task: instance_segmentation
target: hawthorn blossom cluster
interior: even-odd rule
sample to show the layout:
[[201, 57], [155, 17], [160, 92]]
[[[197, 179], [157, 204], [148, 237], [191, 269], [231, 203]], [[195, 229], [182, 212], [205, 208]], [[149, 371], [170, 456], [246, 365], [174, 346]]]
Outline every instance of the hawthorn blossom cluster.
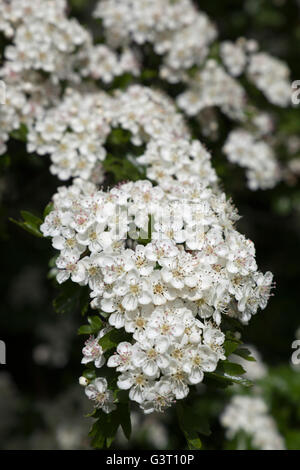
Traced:
[[3, 154], [6, 150], [5, 143], [8, 139], [11, 132], [19, 128], [21, 124], [26, 124], [32, 121], [40, 112], [57, 98], [59, 94], [57, 83], [60, 78], [66, 79], [72, 72], [74, 52], [86, 41], [87, 32], [74, 20], [68, 20], [65, 16], [64, 11], [67, 3], [63, 0], [40, 0], [34, 3], [29, 0], [13, 0], [9, 2], [0, 2], [0, 29], [10, 42], [6, 47], [4, 53], [4, 62], [0, 72], [0, 76], [6, 85], [6, 103], [1, 109], [0, 150]]
[[39, 0], [33, 3], [28, 0], [14, 0], [10, 2], [2, 2], [1, 7], [2, 18], [0, 28], [13, 43], [5, 48], [6, 66], [12, 74], [27, 70], [41, 70], [50, 74], [53, 81], [63, 78], [67, 79], [72, 68], [72, 62], [76, 57], [76, 49], [81, 47], [87, 40], [88, 34], [76, 20], [65, 18], [66, 4], [65, 0]]
[[65, 93], [64, 99], [55, 106], [44, 111], [29, 127], [27, 141], [27, 152], [36, 152], [40, 155], [50, 154], [51, 160], [50, 172], [62, 180], [67, 180], [73, 177], [80, 177], [86, 179], [95, 179], [99, 182], [103, 182], [103, 171], [101, 163], [106, 157], [106, 151], [103, 145], [110, 131], [108, 112], [112, 105], [112, 99], [104, 92], [92, 92], [83, 94], [69, 87]]
[[[141, 0], [101, 0], [96, 8], [94, 16], [102, 19], [108, 43], [116, 48], [123, 44], [131, 45], [133, 43], [140, 45], [151, 43], [156, 53], [163, 56], [163, 60], [160, 70], [161, 76], [171, 82], [183, 81], [189, 84], [190, 80], [189, 70], [195, 66], [206, 67], [206, 61], [211, 59], [211, 51], [217, 37], [217, 31], [212, 21], [202, 12], [196, 9], [191, 0]], [[256, 41], [239, 38], [236, 42], [228, 41], [221, 42], [220, 47], [219, 61], [224, 64], [229, 74], [225, 72], [224, 68], [220, 65], [219, 73], [223, 74], [223, 78], [230, 82], [230, 76], [235, 77], [239, 76], [243, 73], [261, 90], [272, 103], [282, 107], [288, 105], [290, 97], [289, 69], [283, 62], [263, 52], [258, 52], [258, 45]], [[211, 86], [211, 93], [209, 93], [209, 83], [202, 82], [202, 77], [200, 73], [198, 80], [193, 78], [191, 83], [197, 82], [202, 92], [198, 98], [198, 109], [194, 111], [196, 115], [202, 107], [210, 105], [204, 100], [207, 93], [213, 95]], [[239, 84], [232, 79], [231, 84], [236, 83], [236, 90], [232, 89], [232, 97], [239, 93]]]
[[[109, 191], [99, 190], [93, 183], [78, 179], [70, 187], [61, 187], [53, 198], [54, 207], [41, 226], [44, 236], [51, 236], [54, 248], [60, 251], [57, 260], [57, 280], [60, 284], [70, 278], [75, 283], [89, 286], [92, 307], [103, 313], [109, 320], [97, 337], [90, 337], [83, 350], [83, 363], [93, 362], [96, 368], [113, 367], [119, 372], [117, 385], [120, 390], [129, 390], [129, 398], [139, 403], [145, 412], [161, 411], [176, 400], [185, 398], [189, 392], [189, 386], [200, 383], [205, 373], [214, 371], [219, 360], [226, 359], [222, 345], [225, 339], [221, 326], [223, 316], [231, 316], [246, 324], [257, 310], [266, 306], [272, 284], [272, 273], [261, 274], [257, 270], [253, 243], [235, 230], [234, 224], [238, 217], [235, 210], [220, 191], [205, 178], [194, 183], [182, 184], [174, 178], [163, 187], [144, 180], [120, 184]], [[114, 403], [106, 379], [102, 377], [87, 385], [86, 394], [105, 412], [113, 411]], [[111, 328], [122, 329], [132, 340], [120, 342], [115, 353], [110, 357], [98, 342]]]
[[105, 83], [109, 83], [117, 76], [129, 72], [135, 75], [139, 73], [138, 63], [132, 52], [125, 48], [118, 52], [112, 50], [104, 44], [94, 45], [91, 33], [83, 27], [74, 19], [68, 18], [66, 14], [67, 6], [66, 0], [38, 0], [34, 2], [30, 0], [13, 0], [0, 3], [0, 30], [6, 37], [9, 42], [4, 51], [4, 62], [0, 70], [0, 77], [6, 85], [6, 97], [5, 106], [1, 107], [0, 155], [6, 151], [5, 143], [8, 139], [11, 132], [20, 128], [21, 124], [29, 126], [52, 106], [60, 104], [59, 98], [63, 91], [62, 81], [78, 85], [87, 79], [100, 80]]
[[194, 72], [189, 80], [189, 86], [186, 91], [178, 96], [177, 101], [180, 108], [189, 116], [194, 116], [198, 114], [206, 108], [219, 107], [223, 113], [236, 120], [244, 120], [246, 96], [245, 92], [241, 85], [225, 71], [223, 67], [214, 59], [209, 59], [202, 68], [201, 70]]
[[259, 396], [251, 396], [235, 395], [225, 409], [221, 417], [221, 423], [227, 430], [227, 436], [230, 440], [235, 437], [237, 433], [242, 431], [251, 438], [251, 443], [254, 448], [261, 450], [284, 450], [285, 446], [284, 441], [278, 430], [274, 419], [269, 415], [268, 408], [264, 400]]
[[160, 55], [164, 55], [161, 73], [164, 77], [174, 81], [174, 77], [194, 65], [200, 65], [207, 56], [210, 43], [216, 38], [216, 30], [214, 26], [205, 14], [198, 12], [190, 0], [169, 1], [155, 0], [102, 0], [98, 5], [94, 13], [95, 18], [102, 18], [108, 43], [113, 47], [118, 47], [124, 43], [129, 45], [134, 42], [140, 45], [151, 43], [156, 53]]
[[257, 52], [251, 56], [247, 72], [251, 81], [256, 85], [258, 89], [262, 91], [268, 100], [275, 105], [283, 107], [290, 103], [291, 98], [290, 83], [289, 79], [290, 71], [286, 64], [278, 59], [273, 57], [266, 53], [262, 52]]
[[246, 371], [245, 377], [255, 382], [255, 386], [250, 390], [250, 394], [245, 395], [241, 393], [240, 387], [236, 387], [237, 393], [234, 394], [220, 416], [220, 421], [226, 431], [226, 437], [233, 440], [239, 433], [243, 432], [247, 437], [251, 439], [251, 446], [260, 450], [285, 450], [285, 445], [284, 440], [278, 430], [276, 422], [270, 414], [260, 381], [268, 375], [269, 371], [260, 354], [256, 348], [252, 345], [246, 345], [255, 361], [250, 361], [243, 358], [239, 357], [237, 361]]
[[229, 134], [223, 149], [229, 161], [233, 163], [240, 163], [238, 164], [246, 169], [246, 174], [248, 181], [248, 185], [250, 189], [255, 190], [259, 188], [266, 189], [272, 188], [280, 179], [280, 168], [274, 154], [273, 148], [266, 142], [247, 130], [241, 128], [233, 131]]
[[[156, 173], [179, 173], [179, 169], [183, 168], [187, 158], [182, 155], [186, 148], [182, 148], [178, 154], [179, 144], [173, 142], [190, 136], [182, 115], [176, 111], [174, 103], [162, 92], [138, 85], [133, 85], [123, 92], [118, 90], [112, 95], [102, 91], [98, 91], [83, 93], [73, 88], [68, 88], [65, 93], [64, 99], [57, 105], [46, 110], [29, 128], [27, 143], [28, 152], [36, 151], [39, 155], [50, 154], [52, 163], [50, 171], [62, 180], [66, 180], [72, 177], [78, 177], [99, 183], [103, 182], [103, 171], [101, 163], [106, 157], [106, 141], [111, 131], [117, 127], [130, 132], [132, 144], [136, 146], [147, 145], [147, 151], [145, 157], [141, 161], [145, 162], [152, 158], [153, 141], [160, 143], [160, 148], [165, 147], [165, 154], [160, 164], [160, 155], [156, 156]], [[201, 178], [197, 168], [194, 168], [196, 174]], [[156, 174], [151, 178], [157, 180]]]
[[[117, 121], [119, 97], [115, 96], [115, 116], [108, 110], [99, 108], [99, 100], [109, 101], [110, 96], [98, 98], [95, 82], [111, 84], [115, 77], [127, 73], [134, 77], [138, 77], [149, 44], [161, 58], [159, 74], [162, 79], [172, 83], [182, 82], [186, 89], [175, 98], [176, 104], [190, 117], [194, 117], [199, 121], [201, 130], [205, 136], [215, 138], [218, 131], [218, 109], [248, 131], [261, 113], [252, 106], [245, 90], [238, 79], [242, 74], [260, 90], [271, 103], [277, 106], [288, 106], [290, 99], [289, 70], [284, 63], [259, 50], [256, 41], [240, 38], [236, 42], [226, 41], [217, 44], [217, 29], [205, 14], [197, 10], [191, 0], [121, 0], [101, 0], [93, 15], [101, 19], [104, 30], [106, 43], [94, 44], [92, 34], [74, 19], [67, 17], [67, 0], [39, 0], [33, 4], [30, 0], [11, 0], [0, 5], [0, 29], [10, 42], [3, 51], [5, 60], [0, 72], [0, 78], [6, 83], [7, 97], [0, 119], [0, 154], [4, 153], [9, 135], [23, 126], [30, 131], [29, 149], [40, 154], [49, 153], [52, 160], [51, 171], [63, 180], [73, 177], [81, 177], [102, 182], [101, 162], [105, 157], [104, 145], [108, 123]], [[251, 189], [270, 188], [285, 176], [285, 171], [276, 164], [274, 147], [279, 144], [272, 134], [274, 125], [265, 127], [265, 136], [270, 137], [268, 147], [259, 145], [258, 157], [250, 160], [237, 152], [225, 152], [229, 160], [247, 168], [248, 185]], [[78, 119], [84, 121], [89, 111], [97, 123], [100, 113], [105, 124], [97, 137], [98, 128], [92, 124], [86, 135], [81, 126], [70, 128], [77, 135], [66, 137], [57, 151], [56, 136], [65, 134], [64, 126], [68, 118], [78, 114]], [[133, 104], [131, 111], [119, 118], [121, 126], [135, 128], [140, 126], [135, 114], [141, 117], [142, 109], [137, 112]], [[156, 125], [155, 133], [159, 132], [160, 118], [155, 122], [150, 117], [150, 133], [144, 125], [140, 141], [144, 142]], [[59, 119], [53, 140], [44, 121], [55, 117]], [[74, 105], [70, 95], [70, 87], [78, 104]], [[167, 98], [158, 95], [163, 107]], [[91, 155], [85, 154], [88, 146], [92, 148]], [[270, 114], [269, 120], [275, 121]], [[158, 111], [160, 103], [156, 102]]]
[[[189, 69], [195, 66], [206, 67], [206, 60], [210, 58], [211, 47], [217, 37], [217, 29], [204, 12], [198, 11], [191, 0], [121, 0], [101, 0], [96, 8], [94, 16], [102, 19], [108, 43], [116, 48], [124, 44], [130, 45], [134, 43], [141, 45], [148, 43], [152, 44], [155, 52], [163, 57], [160, 73], [162, 77], [171, 82], [184, 81], [189, 85]], [[228, 83], [232, 84], [232, 97], [237, 99], [240, 92], [238, 83], [230, 79], [230, 75], [236, 77], [244, 73], [266, 96], [273, 103], [279, 106], [287, 106], [290, 100], [289, 69], [283, 62], [263, 52], [258, 52], [258, 45], [256, 41], [240, 38], [235, 42], [225, 41], [220, 44], [220, 61], [224, 63], [229, 75], [225, 71], [221, 65], [218, 71]], [[198, 82], [201, 93], [195, 100], [199, 104], [193, 114], [198, 113], [201, 108], [212, 105], [206, 99], [206, 95], [218, 95], [218, 101], [222, 99], [220, 95], [225, 93], [218, 90], [218, 76], [214, 90], [209, 82], [202, 81], [202, 73], [197, 79], [193, 78], [192, 83]]]
[[12, 74], [31, 70], [42, 71], [50, 75], [51, 81], [56, 83], [60, 80], [80, 81], [81, 76], [90, 76], [95, 79], [101, 79], [105, 82], [111, 81], [113, 77], [128, 71], [133, 72], [136, 65], [132, 58], [130, 51], [122, 49], [120, 56], [103, 44], [94, 45], [90, 32], [80, 25], [77, 20], [67, 17], [67, 0], [38, 0], [34, 2], [27, 0], [11, 0], [7, 2], [3, 2], [0, 6], [1, 17], [0, 30], [13, 42], [5, 48], [5, 56], [6, 62], [4, 68], [5, 72]]
[[[261, 111], [254, 108], [239, 78], [242, 74], [249, 82], [260, 90], [268, 101], [276, 106], [285, 107], [290, 104], [291, 97], [290, 73], [287, 64], [260, 50], [256, 41], [240, 38], [234, 42], [230, 41], [216, 42], [217, 30], [208, 17], [197, 9], [191, 0], [157, 0], [153, 1], [145, 0], [105, 0], [98, 3], [94, 16], [102, 20], [107, 40], [113, 49], [123, 44], [139, 46], [143, 51], [147, 44], [151, 44], [155, 53], [162, 57], [159, 71], [160, 77], [171, 83], [185, 83], [185, 90], [177, 96], [176, 100], [179, 107], [190, 117], [196, 117], [200, 124], [200, 128], [204, 135], [214, 138], [218, 127], [218, 116], [215, 110], [219, 109], [240, 126], [245, 126], [245, 131], [254, 124]], [[274, 138], [269, 150], [262, 146], [258, 149], [259, 157], [251, 160], [251, 166], [246, 163], [243, 155], [226, 153], [229, 160], [247, 168], [247, 178], [250, 189], [264, 189], [274, 187], [284, 174], [275, 160], [273, 146], [280, 143]], [[264, 134], [271, 134], [273, 127], [266, 126]], [[269, 120], [274, 120], [270, 113]], [[266, 169], [263, 161], [266, 160]]]

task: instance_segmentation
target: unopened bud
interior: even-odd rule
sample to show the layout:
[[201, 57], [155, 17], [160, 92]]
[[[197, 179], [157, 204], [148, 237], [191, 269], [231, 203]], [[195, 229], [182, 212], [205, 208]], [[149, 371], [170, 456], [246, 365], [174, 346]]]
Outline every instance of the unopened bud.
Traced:
[[87, 386], [89, 382], [88, 379], [83, 376], [82, 375], [79, 379], [79, 384], [82, 386]]

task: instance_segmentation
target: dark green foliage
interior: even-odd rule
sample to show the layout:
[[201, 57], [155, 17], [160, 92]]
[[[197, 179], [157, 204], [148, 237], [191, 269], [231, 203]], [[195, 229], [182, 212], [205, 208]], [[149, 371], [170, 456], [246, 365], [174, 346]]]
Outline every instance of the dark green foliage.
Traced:
[[27, 211], [21, 211], [21, 215], [23, 219], [23, 221], [18, 221], [11, 218], [10, 217], [10, 221], [14, 223], [28, 232], [37, 237], [43, 237], [43, 236], [40, 230], [40, 225], [41, 225], [43, 221], [38, 217], [34, 215]]
[[60, 294], [54, 299], [53, 304], [54, 310], [59, 314], [70, 314], [79, 311], [83, 316], [87, 312], [89, 304], [89, 297], [88, 288], [79, 286], [75, 284], [70, 281], [68, 281], [59, 287]]
[[90, 434], [92, 446], [97, 449], [109, 448], [113, 442], [115, 438], [119, 426], [121, 426], [124, 433], [128, 440], [130, 438], [131, 430], [131, 424], [128, 403], [119, 403], [116, 410], [106, 415], [103, 411], [97, 411], [94, 416], [96, 420], [91, 429]]

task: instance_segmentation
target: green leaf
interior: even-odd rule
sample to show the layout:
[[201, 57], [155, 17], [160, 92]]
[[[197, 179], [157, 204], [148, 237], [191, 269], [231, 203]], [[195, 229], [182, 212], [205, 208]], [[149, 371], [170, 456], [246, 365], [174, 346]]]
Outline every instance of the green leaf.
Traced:
[[91, 381], [95, 379], [96, 377], [96, 370], [93, 368], [88, 369], [88, 367], [82, 374], [84, 377]]
[[114, 128], [110, 133], [107, 138], [107, 144], [110, 145], [123, 145], [129, 143], [131, 139], [131, 132], [127, 130], [126, 130], [119, 127], [118, 128]]
[[125, 157], [121, 159], [108, 154], [107, 159], [102, 162], [105, 170], [106, 171], [114, 175], [115, 182], [125, 181], [129, 180], [130, 181], [135, 181], [140, 180], [145, 178], [145, 174], [136, 166]]
[[240, 376], [246, 373], [245, 369], [239, 364], [226, 360], [220, 362], [221, 366], [221, 367], [226, 374], [232, 376]]
[[73, 312], [80, 311], [84, 308], [85, 309], [89, 299], [88, 288], [79, 286], [70, 281], [68, 281], [60, 286], [60, 292], [58, 296], [54, 299], [53, 304], [54, 310], [59, 314], [69, 314]]
[[93, 425], [89, 433], [89, 435], [92, 439], [91, 441], [91, 445], [96, 449], [102, 449], [105, 447], [106, 439], [105, 433], [103, 431], [103, 424], [101, 420], [99, 418]]
[[37, 237], [42, 238], [43, 238], [43, 235], [40, 230], [40, 226], [43, 222], [42, 219], [27, 211], [21, 211], [21, 216], [22, 214], [23, 221], [18, 221], [11, 218], [9, 220], [23, 229], [28, 232]]
[[127, 405], [127, 411], [124, 405], [118, 404], [117, 409], [112, 412], [108, 414], [105, 413], [100, 410], [95, 413], [97, 417], [97, 421], [93, 425], [89, 434], [90, 437], [92, 437], [92, 446], [97, 449], [109, 448], [113, 442], [116, 436], [117, 431], [120, 425], [124, 431], [127, 438], [130, 438], [131, 427], [129, 410]]
[[94, 332], [92, 332], [92, 328], [91, 325], [82, 325], [78, 330], [78, 335], [90, 335]]
[[23, 124], [22, 123], [18, 129], [11, 132], [10, 134], [14, 139], [26, 142], [27, 140], [28, 129], [27, 129], [26, 125]]
[[103, 323], [99, 316], [89, 316], [88, 319], [88, 321], [92, 328], [93, 332], [98, 333], [101, 328], [102, 328], [103, 324]]
[[83, 325], [79, 328], [78, 333], [80, 335], [87, 335], [96, 334], [100, 331], [103, 326], [103, 323], [99, 316], [89, 316], [88, 319], [88, 323], [90, 324], [84, 325]]
[[49, 202], [51, 203], [48, 203], [44, 210], [43, 214], [44, 220], [48, 214], [49, 216], [49, 213], [53, 210], [54, 206], [53, 202]]
[[240, 343], [241, 342], [237, 341], [231, 339], [227, 339], [229, 340], [225, 340], [224, 344], [224, 348], [226, 357], [227, 357], [234, 353], [239, 346]]
[[187, 441], [189, 451], [190, 450], [200, 450], [202, 447], [202, 443], [197, 433], [193, 431], [184, 431], [184, 434]]
[[180, 428], [184, 435], [189, 449], [201, 449], [202, 445], [201, 440], [199, 437], [198, 432], [209, 436], [210, 432], [206, 418], [198, 414], [196, 410], [189, 406], [185, 404], [181, 403], [177, 403], [176, 407], [178, 420]]
[[120, 342], [124, 341], [128, 341], [132, 338], [131, 337], [130, 335], [121, 330], [118, 330], [114, 329], [110, 331], [99, 340], [99, 345], [106, 351], [110, 350], [116, 347]]
[[129, 441], [130, 438], [132, 429], [131, 422], [131, 418], [129, 406], [128, 402], [126, 403], [119, 403], [118, 408], [120, 415], [121, 426], [125, 436]]
[[236, 363], [230, 362], [228, 360], [224, 361], [220, 361], [217, 368], [215, 372], [209, 372], [205, 374], [206, 377], [218, 383], [222, 386], [226, 386], [231, 385], [234, 383], [248, 387], [252, 386], [252, 382], [242, 377], [245, 371], [241, 365]]
[[256, 362], [256, 359], [252, 356], [250, 351], [246, 348], [239, 348], [234, 351], [235, 356], [236, 355], [239, 356], [248, 361], [252, 362]]
[[23, 218], [26, 222], [35, 226], [40, 226], [42, 223], [43, 222], [41, 218], [36, 216], [33, 214], [27, 211], [21, 211], [21, 214]]
[[[120, 417], [117, 409], [116, 411], [109, 413], [106, 417], [104, 430], [106, 438], [106, 444], [107, 448], [109, 448], [114, 440], [119, 426], [120, 424]], [[102, 425], [103, 427], [103, 423], [102, 421]]]

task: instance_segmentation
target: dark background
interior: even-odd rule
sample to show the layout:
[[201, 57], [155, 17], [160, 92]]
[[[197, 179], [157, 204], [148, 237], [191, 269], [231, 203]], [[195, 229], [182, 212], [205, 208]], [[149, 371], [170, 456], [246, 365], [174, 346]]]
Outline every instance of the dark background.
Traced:
[[[35, 238], [10, 222], [9, 218], [19, 219], [20, 210], [28, 210], [40, 216], [57, 186], [57, 179], [49, 174], [49, 158], [26, 154], [25, 144], [12, 139], [7, 154], [10, 158], [0, 156], [0, 205], [1, 278], [0, 287], [1, 310], [0, 323], [0, 339], [7, 343], [7, 365], [0, 365], [0, 376], [9, 373], [15, 395], [15, 406], [2, 401], [0, 384], [0, 414], [10, 405], [14, 413], [14, 420], [6, 422], [0, 415], [0, 448], [52, 446], [51, 442], [34, 444], [31, 435], [48, 432], [51, 426], [37, 404], [42, 401], [54, 404], [59, 401], [59, 397], [71, 388], [81, 374], [80, 364], [82, 341], [76, 337], [81, 320], [76, 313], [66, 320], [53, 311], [52, 302], [56, 294], [52, 281], [47, 279], [49, 260], [53, 254], [49, 241]], [[299, 183], [291, 186], [281, 182], [274, 190], [252, 192], [246, 188], [244, 171], [226, 162], [220, 151], [222, 140], [217, 143], [206, 142], [208, 147], [213, 153], [213, 161], [221, 178], [226, 193], [231, 196], [242, 217], [238, 225], [238, 229], [254, 241], [257, 252], [257, 261], [261, 271], [273, 271], [276, 283], [276, 288], [266, 310], [258, 314], [245, 329], [244, 340], [256, 346], [270, 367], [289, 362], [292, 351], [291, 344], [295, 337], [295, 331], [300, 326], [299, 309], [299, 277], [300, 190]], [[299, 4], [294, 0], [278, 1], [200, 0], [197, 4], [217, 23], [221, 39], [234, 39], [240, 36], [258, 39], [263, 49], [285, 60], [291, 68], [293, 80], [300, 79], [300, 37]], [[300, 134], [300, 109], [282, 110], [282, 118], [289, 132]], [[90, 8], [94, 2], [74, 0], [70, 11], [84, 23], [88, 21]], [[181, 446], [181, 437], [173, 434], [169, 446]], [[83, 421], [81, 407], [75, 401], [74, 413], [78, 413], [78, 422]], [[216, 429], [215, 448], [221, 447], [221, 431]], [[232, 127], [226, 121], [222, 133], [222, 139]], [[61, 348], [63, 360], [53, 360], [52, 355], [58, 354]], [[139, 440], [135, 445], [139, 447], [147, 447], [147, 442]], [[172, 418], [166, 418], [166, 428], [172, 424]], [[47, 353], [41, 355], [41, 346], [46, 347]], [[285, 159], [284, 150], [279, 157]]]

